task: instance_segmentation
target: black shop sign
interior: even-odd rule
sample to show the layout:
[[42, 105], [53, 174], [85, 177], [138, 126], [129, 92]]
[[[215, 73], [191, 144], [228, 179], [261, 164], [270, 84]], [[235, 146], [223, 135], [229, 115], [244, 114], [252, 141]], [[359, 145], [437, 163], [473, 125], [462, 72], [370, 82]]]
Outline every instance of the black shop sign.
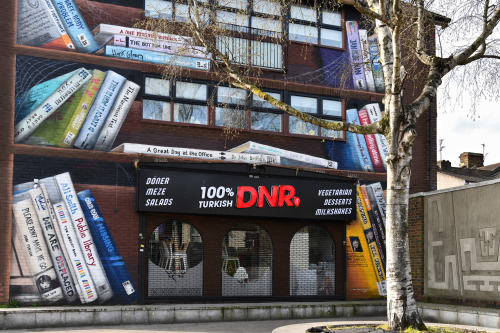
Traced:
[[355, 180], [342, 177], [343, 181], [329, 179], [328, 175], [309, 177], [301, 175], [295, 177], [247, 173], [234, 173], [209, 170], [173, 169], [164, 168], [162, 169], [141, 169], [138, 174], [137, 195], [137, 207], [140, 212], [149, 212], [244, 216], [312, 219], [331, 220], [352, 220], [356, 218], [356, 195]]

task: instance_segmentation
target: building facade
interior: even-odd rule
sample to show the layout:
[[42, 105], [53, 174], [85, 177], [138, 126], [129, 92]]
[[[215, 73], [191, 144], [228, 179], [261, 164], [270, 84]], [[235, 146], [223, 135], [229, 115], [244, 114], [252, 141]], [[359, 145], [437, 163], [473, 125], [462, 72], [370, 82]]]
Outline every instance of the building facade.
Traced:
[[[5, 105], [0, 138], [4, 144], [0, 161], [3, 189], [0, 195], [7, 204], [2, 211], [3, 248], [0, 302], [7, 303], [9, 299], [31, 302], [79, 302], [92, 302], [95, 298], [108, 303], [153, 302], [200, 300], [340, 299], [366, 297], [349, 291], [367, 277], [348, 274], [359, 245], [367, 250], [369, 240], [356, 244], [346, 231], [356, 218], [356, 179], [363, 184], [385, 183], [385, 170], [368, 171], [355, 161], [349, 134], [321, 129], [301, 122], [244, 92], [214, 80], [212, 63], [202, 57], [185, 56], [176, 64], [187, 68], [176, 82], [161, 80], [160, 70], [146, 51], [118, 44], [117, 37], [133, 37], [125, 32], [146, 16], [155, 16], [154, 9], [165, 5], [167, 20], [182, 21], [186, 2], [78, 0], [74, 3], [97, 40], [109, 28], [108, 39], [97, 47], [101, 51], [85, 53], [89, 37], [82, 33], [70, 38], [73, 46], [42, 42], [48, 36], [40, 31], [47, 24], [55, 25], [50, 16], [37, 17], [38, 13], [59, 13], [62, 22], [70, 19], [68, 3], [20, 0], [2, 4], [0, 25], [5, 29], [0, 39], [2, 49], [0, 67]], [[348, 110], [363, 110], [368, 104], [381, 109], [382, 94], [365, 86], [355, 77], [342, 89], [335, 76], [349, 60], [348, 41], [353, 21], [362, 26], [360, 13], [346, 6], [338, 10], [315, 10], [305, 6], [268, 9], [265, 1], [238, 1], [229, 3], [214, 15], [230, 26], [251, 31], [246, 39], [227, 39], [228, 45], [252, 42], [252, 34], [262, 34], [260, 22], [269, 23], [268, 33], [289, 34], [289, 40], [279, 45], [260, 40], [259, 60], [232, 58], [235, 63], [248, 61], [262, 69], [261, 88], [276, 98], [325, 119], [347, 120]], [[436, 109], [434, 105], [418, 122], [413, 162], [412, 193], [435, 189]], [[81, 127], [98, 136], [68, 135], [67, 126], [75, 121], [70, 106], [51, 111], [55, 104], [74, 99], [78, 91], [95, 99], [85, 107], [88, 116]], [[109, 102], [112, 114], [123, 108], [107, 100], [102, 88], [110, 89], [108, 99], [130, 104], [111, 142], [103, 141], [103, 149], [92, 148], [104, 133], [96, 124], [110, 118], [109, 128], [120, 119], [105, 116], [104, 107]], [[82, 277], [79, 265], [64, 272], [56, 257], [50, 238], [56, 233], [63, 257], [87, 262], [89, 274], [99, 265], [92, 286]], [[74, 225], [73, 239], [63, 226], [62, 209], [68, 214], [85, 214], [88, 225]], [[36, 202], [48, 205], [49, 227], [40, 222], [45, 220]], [[63, 275], [73, 280], [73, 296], [66, 286]], [[238, 113], [241, 117], [237, 123], [225, 116]], [[291, 19], [276, 27], [281, 15]], [[58, 212], [53, 194], [63, 202]], [[405, 98], [412, 99], [416, 91], [405, 91]], [[116, 86], [106, 80], [117, 74]], [[30, 229], [37, 216], [40, 227]], [[82, 243], [69, 245], [79, 235]], [[85, 239], [93, 233], [92, 247]], [[38, 192], [46, 201], [33, 199]], [[166, 41], [168, 48], [178, 42]], [[93, 260], [100, 254], [100, 265]], [[37, 247], [44, 242], [46, 250]]]

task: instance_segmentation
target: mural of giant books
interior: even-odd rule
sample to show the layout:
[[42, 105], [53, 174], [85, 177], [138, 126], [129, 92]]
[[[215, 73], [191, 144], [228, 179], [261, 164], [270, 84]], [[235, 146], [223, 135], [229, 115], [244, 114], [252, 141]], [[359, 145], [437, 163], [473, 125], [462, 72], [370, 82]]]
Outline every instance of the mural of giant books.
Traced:
[[16, 98], [15, 129], [14, 142], [18, 143], [69, 148], [109, 151], [140, 89], [138, 85], [126, 79], [122, 76], [110, 70], [104, 72], [96, 69], [92, 70], [80, 69], [42, 82], [19, 94]]
[[88, 190], [76, 193], [69, 173], [64, 173], [55, 176], [20, 184], [14, 186], [12, 210], [13, 220], [10, 297], [22, 303], [75, 303], [108, 302], [124, 304], [136, 301], [138, 296], [135, 286], [111, 233], [92, 193]]
[[347, 293], [347, 297], [351, 299], [374, 298], [387, 295], [385, 275], [385, 214], [386, 206], [385, 197], [382, 185], [380, 182], [370, 184], [357, 186], [357, 220], [347, 224], [346, 229], [347, 276], [349, 282]]

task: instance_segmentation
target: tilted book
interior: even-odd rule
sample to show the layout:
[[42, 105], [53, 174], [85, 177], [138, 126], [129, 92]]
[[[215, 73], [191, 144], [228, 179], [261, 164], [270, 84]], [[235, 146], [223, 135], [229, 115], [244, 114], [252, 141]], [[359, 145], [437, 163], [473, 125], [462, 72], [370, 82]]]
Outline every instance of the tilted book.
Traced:
[[371, 189], [370, 193], [372, 193], [379, 209], [381, 211], [381, 215], [384, 226], [385, 228], [386, 220], [386, 201], [384, 192], [381, 182], [376, 182], [378, 183], [373, 183], [366, 186]]
[[250, 141], [249, 141], [241, 145], [233, 148], [229, 150], [230, 152], [241, 153], [250, 153], [267, 154], [272, 155], [279, 156], [282, 164], [289, 165], [298, 165], [323, 167], [336, 169], [338, 165], [337, 162], [309, 155], [299, 153], [282, 149], [275, 147], [262, 144]]
[[78, 52], [87, 53], [92, 53], [98, 50], [99, 47], [78, 8], [73, 0], [51, 0], [58, 13], [66, 29]]
[[[377, 147], [377, 143], [374, 134], [366, 134], [364, 135], [374, 170], [376, 172], [385, 172], [385, 168], [380, 155]], [[361, 125], [369, 125], [370, 122], [367, 110], [363, 108], [358, 111], [359, 120]]]
[[363, 67], [366, 81], [367, 89], [368, 91], [375, 92], [376, 90], [372, 69], [369, 51], [368, 39], [367, 34], [367, 30], [363, 29], [358, 29], [360, 43], [362, 54]]
[[18, 124], [23, 119], [32, 111], [39, 106], [49, 97], [67, 80], [77, 71], [73, 71], [37, 84], [25, 91], [20, 93], [15, 99], [15, 117], [14, 124]]
[[74, 50], [75, 47], [66, 31], [58, 14], [50, 0], [18, 0], [17, 15], [17, 44], [54, 49], [69, 50]]
[[64, 132], [62, 137], [57, 146], [69, 148], [73, 146], [75, 140], [81, 129], [89, 111], [105, 78], [106, 73], [94, 68], [92, 76], [86, 87], [82, 88], [84, 92], [81, 99], [77, 103], [77, 108], [64, 131]]
[[364, 202], [362, 193], [359, 185], [358, 184], [356, 194], [357, 206], [357, 219], [360, 223], [365, 233], [365, 237], [367, 241], [372, 261], [374, 268], [374, 272], [377, 279], [377, 286], [379, 290], [380, 295], [387, 295], [386, 278], [382, 263], [376, 243], [374, 237], [370, 237], [369, 233], [372, 228]]
[[379, 216], [377, 217], [373, 209], [368, 197], [366, 190], [366, 185], [360, 186], [362, 195], [362, 199], [364, 203], [372, 228], [370, 229], [375, 240], [384, 271], [385, 272], [386, 257], [385, 236], [385, 230], [381, 232], [380, 225], [382, 223]]
[[110, 150], [127, 115], [140, 89], [140, 86], [130, 81], [126, 81], [117, 97], [113, 106], [105, 122], [93, 150], [107, 151]]
[[199, 58], [210, 59], [211, 54], [207, 52], [205, 47], [191, 45], [166, 41], [157, 41], [149, 39], [119, 35], [114, 35], [113, 38], [108, 45], [120, 46], [158, 52]]
[[86, 88], [89, 83], [87, 82], [84, 86], [76, 91], [70, 98], [49, 117], [24, 141], [24, 144], [40, 145], [47, 146], [58, 146], [70, 121], [77, 109], [79, 102], [82, 98]]
[[[387, 165], [386, 158], [388, 154], [388, 142], [385, 136], [381, 134], [375, 134], [375, 138], [377, 143], [378, 150], [385, 169], [387, 169]], [[382, 119], [381, 111], [378, 103], [372, 103], [367, 105], [363, 108], [367, 110], [370, 123], [373, 123]]]
[[120, 299], [118, 301], [130, 303], [136, 301], [138, 297], [137, 291], [124, 261], [113, 237], [91, 191], [86, 190], [78, 193], [79, 200], [99, 254], [105, 271], [113, 290], [114, 295]]
[[386, 234], [384, 218], [386, 218], [382, 216], [382, 211], [379, 207], [374, 192], [373, 187], [366, 185], [365, 187], [368, 200], [371, 206], [374, 218], [373, 223], [378, 230], [382, 238], [384, 247], [384, 252], [385, 254], [386, 238]]
[[359, 38], [358, 29], [358, 25], [356, 21], [347, 21], [346, 26], [347, 42], [351, 63], [354, 88], [356, 90], [367, 90], [367, 88], [363, 66], [362, 52]]
[[206, 59], [174, 55], [159, 52], [134, 49], [120, 46], [106, 45], [104, 55], [111, 57], [125, 59], [163, 65], [175, 66], [180, 67], [201, 70], [210, 70], [210, 61]]
[[378, 40], [377, 35], [373, 35], [368, 37], [368, 41], [370, 58], [371, 62], [374, 79], [376, 90], [376, 92], [381, 93], [385, 93], [385, 87], [384, 76], [382, 66], [380, 62], [380, 56], [379, 51]]
[[136, 37], [148, 39], [158, 41], [163, 41], [179, 43], [183, 43], [192, 44], [192, 37], [181, 36], [170, 34], [151, 31], [135, 28], [126, 27], [107, 24], [99, 24], [92, 32], [96, 41], [99, 45], [99, 47], [103, 47], [106, 44], [112, 39], [114, 35], [120, 35], [132, 37]]
[[[363, 134], [352, 133], [350, 132], [346, 132], [346, 142], [350, 149], [352, 155], [357, 159], [360, 170], [370, 172], [374, 171], [367, 145]], [[355, 109], [350, 109], [346, 111], [346, 121], [356, 125], [360, 125], [358, 114], [358, 111]]]
[[280, 165], [280, 158], [281, 157], [263, 154], [255, 154], [239, 153], [220, 151], [195, 149], [172, 147], [159, 146], [142, 144], [128, 143], [123, 143], [112, 150], [112, 152], [125, 153], [145, 154], [163, 156], [182, 157], [186, 158], [210, 160], [221, 160], [229, 162], [237, 162], [257, 164], [267, 164]]
[[41, 187], [37, 187], [29, 190], [29, 195], [30, 195], [41, 226], [42, 233], [46, 242], [54, 266], [65, 298], [68, 303], [72, 303], [78, 300], [78, 292], [75, 287], [75, 284], [72, 277], [67, 259], [64, 255], [62, 249], [64, 245], [60, 241], [58, 237], [54, 226], [57, 222], [54, 214], [51, 214], [50, 200], [47, 200]]
[[110, 285], [105, 273], [98, 253], [80, 204], [69, 173], [64, 173], [54, 176], [64, 203], [68, 209], [68, 214], [71, 218], [75, 231], [79, 237], [77, 237], [80, 246], [84, 254], [84, 258], [97, 291], [98, 299], [101, 303], [108, 301], [114, 296]]
[[73, 94], [90, 80], [91, 76], [90, 72], [83, 68], [81, 68], [74, 73], [70, 78], [57, 87], [53, 93], [37, 107], [33, 110], [18, 123], [15, 125], [14, 132], [14, 143], [22, 143], [26, 138], [34, 132], [37, 127], [67, 101]]
[[118, 94], [126, 80], [124, 77], [112, 71], [108, 70], [103, 83], [97, 94], [83, 125], [74, 143], [75, 148], [91, 150], [93, 149], [101, 130]]
[[24, 253], [27, 257], [30, 269], [39, 292], [43, 300], [52, 303], [64, 299], [64, 296], [46, 244], [43, 238], [39, 221], [31, 199], [25, 191], [24, 193], [13, 194], [13, 202], [12, 207], [14, 220], [19, 232], [20, 237], [24, 247]]

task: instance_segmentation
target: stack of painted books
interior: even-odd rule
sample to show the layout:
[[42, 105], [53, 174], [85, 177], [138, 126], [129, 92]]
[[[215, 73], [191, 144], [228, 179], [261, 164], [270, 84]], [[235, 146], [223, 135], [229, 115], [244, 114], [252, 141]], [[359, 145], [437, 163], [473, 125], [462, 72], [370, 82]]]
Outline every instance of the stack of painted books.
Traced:
[[104, 45], [97, 53], [110, 57], [139, 61], [163, 65], [167, 65], [185, 68], [209, 71], [211, 54], [207, 52], [206, 48], [192, 45], [191, 37], [180, 36], [176, 35], [156, 32], [134, 28], [124, 27], [106, 24], [101, 24], [93, 30], [94, 36], [99, 45]]
[[112, 71], [88, 70], [83, 67], [77, 70], [41, 83], [26, 91], [16, 98], [15, 130], [14, 139], [15, 143], [19, 143], [70, 148], [75, 147], [80, 149], [109, 151], [140, 89], [138, 85], [126, 79], [122, 76]]
[[352, 68], [353, 83], [354, 89], [382, 93], [385, 91], [384, 77], [382, 67], [379, 61], [379, 52], [377, 36], [373, 35], [369, 37], [367, 35], [367, 30], [358, 28], [358, 22], [354, 21], [346, 21], [346, 27], [347, 43], [350, 56], [350, 60]]
[[92, 193], [88, 190], [76, 193], [69, 172], [14, 186], [12, 210], [13, 214], [13, 242], [16, 255], [12, 259], [19, 272], [15, 275], [25, 282], [17, 284], [22, 290], [18, 294], [19, 301], [37, 301], [45, 303], [77, 303], [106, 302], [129, 303], [137, 299], [136, 289], [114, 240]]

